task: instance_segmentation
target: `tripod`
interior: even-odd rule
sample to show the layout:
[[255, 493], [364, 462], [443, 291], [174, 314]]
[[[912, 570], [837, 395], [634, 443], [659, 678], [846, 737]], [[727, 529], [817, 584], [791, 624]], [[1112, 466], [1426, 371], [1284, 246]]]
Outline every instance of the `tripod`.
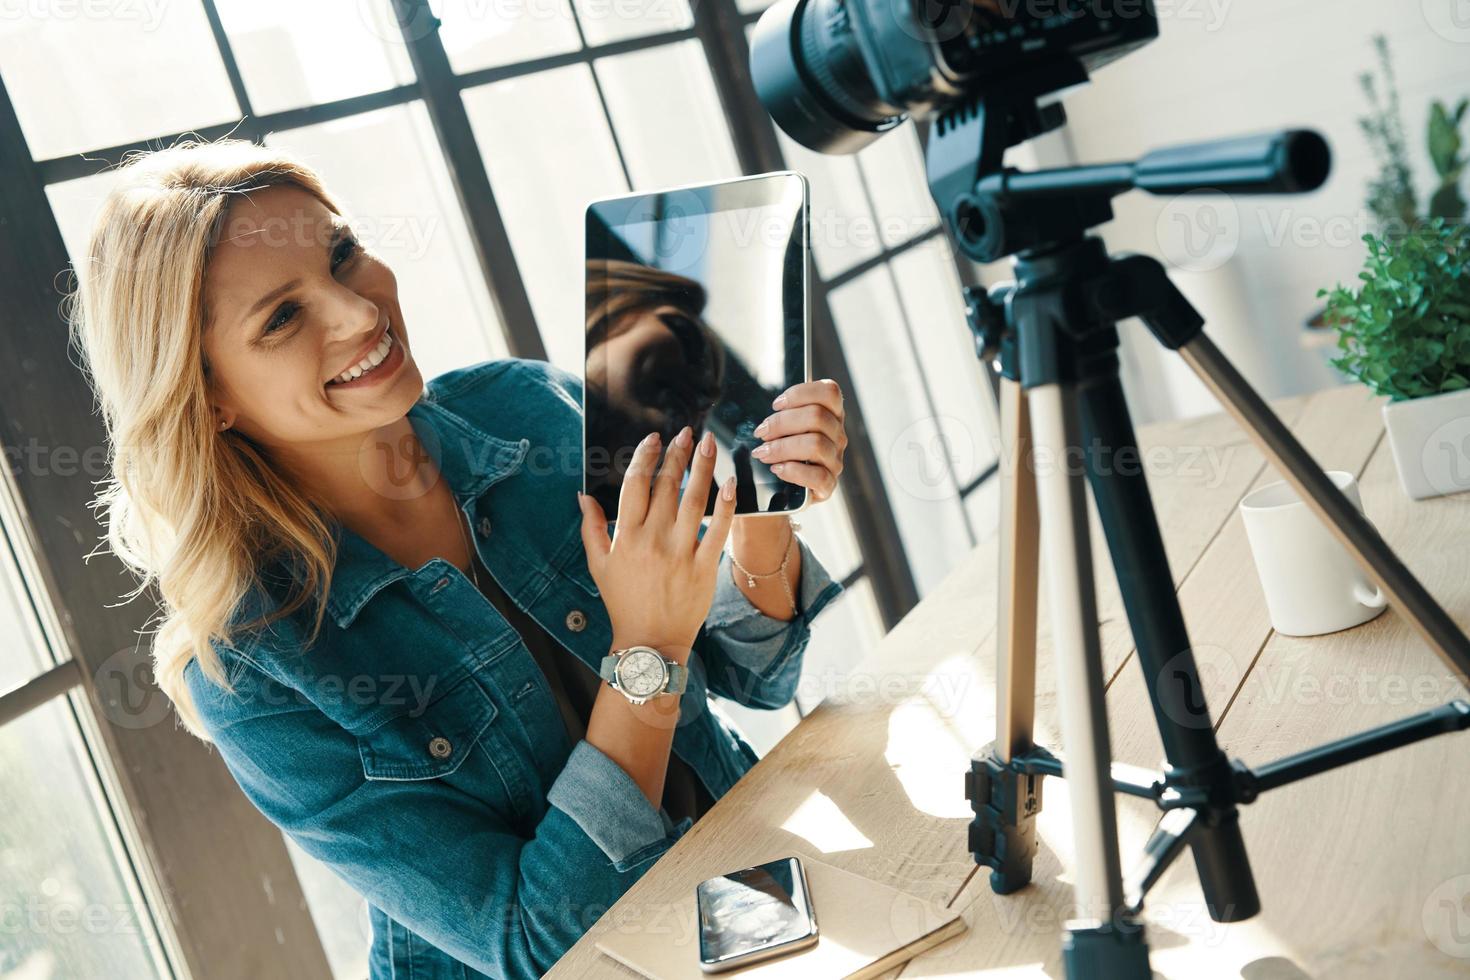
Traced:
[[[1459, 701], [1253, 769], [1224, 755], [1216, 740], [1145, 477], [1119, 374], [1117, 321], [1138, 316], [1165, 347], [1177, 351], [1462, 683], [1470, 676], [1470, 641], [1202, 331], [1203, 320], [1150, 256], [1111, 256], [1089, 229], [1112, 218], [1111, 198], [1129, 189], [1176, 193], [1197, 189], [1251, 194], [1308, 191], [1324, 183], [1331, 159], [1325, 142], [1313, 132], [1293, 131], [1157, 151], [1135, 162], [1025, 173], [1001, 167], [1005, 149], [1065, 123], [1060, 104], [1040, 106], [1037, 97], [1086, 79], [1079, 65], [1043, 68], [995, 94], [938, 117], [927, 147], [929, 186], [963, 253], [981, 262], [1012, 255], [1016, 280], [990, 290], [966, 289], [967, 309], [979, 357], [999, 363], [1001, 413], [1003, 465], [996, 739], [973, 756], [965, 787], [974, 813], [967, 844], [977, 864], [989, 866], [992, 890], [1005, 895], [1030, 883], [1044, 776], [1068, 779], [1075, 850], [1074, 886], [1079, 917], [1067, 923], [1062, 947], [1068, 980], [1147, 980], [1151, 975], [1141, 915], [1145, 895], [1186, 847], [1192, 852], [1209, 914], [1222, 923], [1248, 919], [1261, 909], [1237, 810], [1271, 789], [1441, 733], [1470, 729], [1470, 703]], [[1167, 761], [1159, 772], [1112, 766], [1085, 492], [1091, 485]], [[1043, 553], [1052, 618], [1064, 761], [1033, 741], [1037, 599]], [[1118, 846], [1115, 791], [1153, 800], [1164, 814], [1137, 867], [1124, 877]]]

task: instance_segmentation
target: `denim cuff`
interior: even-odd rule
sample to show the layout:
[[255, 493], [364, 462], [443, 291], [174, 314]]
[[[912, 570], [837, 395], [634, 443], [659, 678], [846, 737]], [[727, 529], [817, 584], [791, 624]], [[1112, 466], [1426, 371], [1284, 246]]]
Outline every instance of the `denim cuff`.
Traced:
[[565, 812], [609, 858], [615, 865], [626, 864], [631, 857], [655, 844], [670, 844], [688, 828], [673, 823], [662, 807], [655, 809], [637, 784], [625, 770], [595, 746], [583, 739], [575, 745], [564, 768], [548, 791], [547, 802]]
[[709, 628], [724, 628], [740, 624], [739, 630], [731, 632], [732, 637], [744, 641], [759, 641], [777, 636], [803, 618], [809, 624], [827, 603], [843, 590], [841, 584], [835, 581], [804, 540], [798, 534], [797, 543], [801, 558], [801, 574], [796, 593], [797, 609], [793, 620], [781, 620], [766, 614], [753, 604], [735, 582], [732, 559], [728, 550], [722, 554], [714, 596], [706, 623]]

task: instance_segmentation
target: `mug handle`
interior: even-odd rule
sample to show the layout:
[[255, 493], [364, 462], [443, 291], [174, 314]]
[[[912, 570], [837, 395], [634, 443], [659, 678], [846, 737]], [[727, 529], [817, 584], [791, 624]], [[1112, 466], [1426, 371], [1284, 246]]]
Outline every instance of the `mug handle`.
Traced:
[[1382, 609], [1386, 604], [1386, 598], [1381, 589], [1368, 583], [1359, 583], [1354, 586], [1353, 593], [1354, 598], [1365, 607], [1371, 609]]
[[[1353, 598], [1366, 608], [1375, 610], [1383, 608], [1386, 604], [1386, 597], [1380, 588], [1370, 582], [1360, 582], [1354, 585], [1353, 592]], [[1363, 514], [1365, 520], [1377, 530], [1376, 525], [1367, 515]]]

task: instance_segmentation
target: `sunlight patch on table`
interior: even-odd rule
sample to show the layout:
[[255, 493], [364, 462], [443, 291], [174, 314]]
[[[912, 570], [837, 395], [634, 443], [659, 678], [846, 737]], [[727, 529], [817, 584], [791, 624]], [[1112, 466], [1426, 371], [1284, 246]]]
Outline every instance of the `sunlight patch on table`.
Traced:
[[819, 791], [815, 791], [804, 800], [780, 828], [805, 839], [824, 854], [870, 848], [874, 844], [846, 816], [832, 799]]
[[981, 675], [977, 661], [970, 655], [955, 655], [941, 662], [922, 684], [913, 686], [896, 701], [890, 713], [885, 758], [915, 809], [939, 818], [965, 818], [973, 815], [963, 790], [963, 773], [968, 770], [971, 755], [993, 737], [993, 689]]

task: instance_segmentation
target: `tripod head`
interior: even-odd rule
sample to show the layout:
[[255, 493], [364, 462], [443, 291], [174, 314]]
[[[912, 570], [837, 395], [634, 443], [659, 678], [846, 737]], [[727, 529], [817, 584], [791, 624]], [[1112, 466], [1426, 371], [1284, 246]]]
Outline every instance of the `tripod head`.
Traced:
[[1044, 250], [1051, 244], [1076, 240], [1089, 229], [1113, 219], [1112, 198], [1135, 188], [1154, 194], [1179, 194], [1192, 191], [1254, 195], [1310, 192], [1323, 185], [1330, 171], [1331, 154], [1325, 139], [1311, 130], [1286, 130], [1158, 149], [1135, 161], [1026, 172], [1002, 166], [1006, 149], [1064, 125], [1067, 116], [1060, 102], [1040, 103], [1041, 98], [1087, 80], [1085, 69], [1074, 63], [1044, 68], [1018, 77], [1001, 93], [989, 94], [938, 116], [926, 149], [929, 188], [962, 253], [979, 262], [991, 262], [1012, 254]]

